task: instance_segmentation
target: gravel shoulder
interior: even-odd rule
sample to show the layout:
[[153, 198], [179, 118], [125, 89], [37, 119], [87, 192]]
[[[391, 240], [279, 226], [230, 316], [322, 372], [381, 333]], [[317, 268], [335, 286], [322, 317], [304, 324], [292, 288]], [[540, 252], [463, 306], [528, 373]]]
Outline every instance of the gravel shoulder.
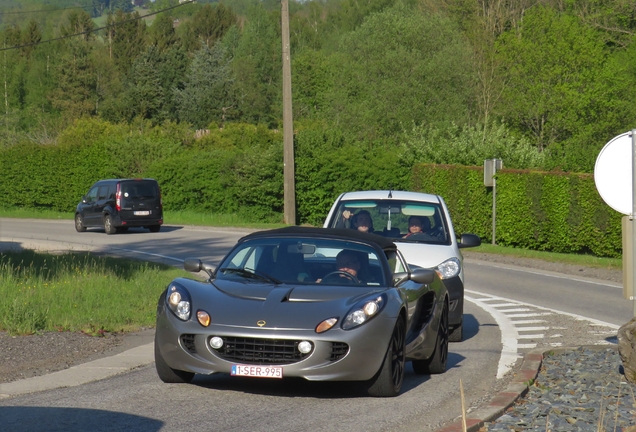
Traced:
[[[153, 342], [154, 328], [143, 328], [131, 333], [111, 333], [96, 337], [77, 332], [48, 332], [25, 336], [12, 336], [5, 332], [0, 332], [0, 384], [46, 374], [100, 358], [117, 354], [131, 348]], [[463, 256], [470, 259], [533, 268], [583, 277], [605, 280], [622, 283], [622, 274], [620, 270], [586, 267], [548, 262], [540, 260], [496, 255], [466, 251]]]

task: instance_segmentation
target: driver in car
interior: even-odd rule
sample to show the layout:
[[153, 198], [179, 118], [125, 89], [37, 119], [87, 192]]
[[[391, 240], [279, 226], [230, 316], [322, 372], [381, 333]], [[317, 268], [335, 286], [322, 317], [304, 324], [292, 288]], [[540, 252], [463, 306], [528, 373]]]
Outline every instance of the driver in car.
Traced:
[[405, 238], [415, 234], [426, 233], [430, 230], [430, 221], [426, 218], [422, 218], [415, 216], [410, 216], [408, 220], [408, 233], [404, 236]]
[[[336, 267], [338, 272], [347, 273], [353, 276], [355, 279], [348, 278], [352, 280], [358, 281], [359, 274], [361, 267], [360, 261], [356, 255], [356, 253], [350, 250], [344, 249], [337, 254], [336, 259]], [[347, 278], [343, 273], [338, 276], [342, 278]], [[321, 283], [322, 279], [318, 279], [315, 283]]]

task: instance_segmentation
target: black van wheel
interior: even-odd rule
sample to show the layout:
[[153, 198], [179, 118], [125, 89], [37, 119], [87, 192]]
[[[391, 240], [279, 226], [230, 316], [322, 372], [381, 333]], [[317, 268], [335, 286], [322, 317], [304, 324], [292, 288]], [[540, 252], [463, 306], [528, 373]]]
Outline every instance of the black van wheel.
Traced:
[[152, 225], [147, 228], [151, 231], [149, 232], [159, 232], [161, 227], [161, 225]]
[[106, 215], [103, 220], [104, 228], [106, 234], [111, 235], [116, 233], [117, 231], [113, 224], [112, 218], [110, 215]]
[[83, 222], [83, 216], [79, 213], [75, 215], [75, 227], [77, 232], [85, 232], [87, 228], [86, 227]]

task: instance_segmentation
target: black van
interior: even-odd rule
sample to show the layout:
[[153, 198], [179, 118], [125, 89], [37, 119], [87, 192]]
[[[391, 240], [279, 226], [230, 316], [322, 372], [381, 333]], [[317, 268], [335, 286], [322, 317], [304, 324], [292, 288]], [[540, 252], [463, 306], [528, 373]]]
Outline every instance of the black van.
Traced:
[[103, 227], [106, 233], [110, 235], [119, 232], [125, 232], [130, 227], [142, 227], [147, 228], [152, 232], [158, 232], [163, 224], [163, 218], [162, 203], [159, 185], [155, 179], [143, 178], [145, 179], [115, 179], [101, 180], [92, 185], [90, 189], [77, 206], [75, 214], [75, 227], [78, 232], [85, 232], [87, 227]]

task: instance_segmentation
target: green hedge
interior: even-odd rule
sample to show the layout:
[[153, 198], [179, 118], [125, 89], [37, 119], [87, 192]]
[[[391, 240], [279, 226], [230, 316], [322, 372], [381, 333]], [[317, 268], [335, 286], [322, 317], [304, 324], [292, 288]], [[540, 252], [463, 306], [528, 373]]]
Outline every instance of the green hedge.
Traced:
[[[498, 172], [496, 178], [496, 244], [529, 249], [568, 253], [589, 253], [597, 256], [618, 257], [622, 256], [621, 215], [610, 208], [602, 199], [596, 189], [593, 176], [589, 174], [573, 174], [504, 169]], [[492, 241], [492, 199], [493, 188], [483, 186], [483, 167], [470, 167], [431, 165], [419, 165], [414, 168], [413, 185], [414, 190], [438, 194], [445, 198], [457, 232], [472, 232], [479, 235], [483, 241]]]

